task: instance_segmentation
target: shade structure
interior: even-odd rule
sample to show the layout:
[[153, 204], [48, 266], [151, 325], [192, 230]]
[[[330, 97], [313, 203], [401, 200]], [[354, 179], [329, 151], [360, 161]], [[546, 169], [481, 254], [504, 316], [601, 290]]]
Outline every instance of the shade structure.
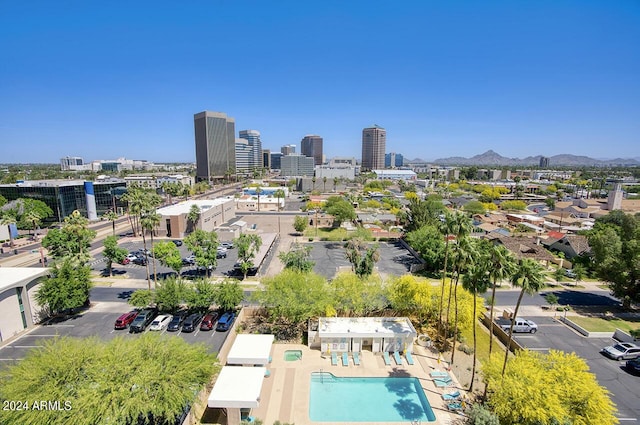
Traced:
[[261, 367], [224, 366], [221, 371], [211, 392], [208, 398], [208, 407], [213, 408], [255, 408], [259, 406], [260, 396], [266, 368]]
[[232, 365], [267, 365], [269, 361], [271, 349], [274, 339], [274, 335], [266, 334], [238, 334], [227, 357], [227, 364]]

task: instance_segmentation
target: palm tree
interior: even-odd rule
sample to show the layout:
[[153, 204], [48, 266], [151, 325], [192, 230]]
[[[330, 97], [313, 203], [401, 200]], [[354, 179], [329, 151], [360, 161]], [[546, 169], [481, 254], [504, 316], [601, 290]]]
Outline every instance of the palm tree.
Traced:
[[103, 215], [103, 219], [104, 218], [112, 222], [112, 233], [114, 237], [115, 235], [115, 222], [118, 218], [118, 216], [114, 211], [110, 210]]
[[[141, 218], [141, 223], [144, 230], [148, 230], [150, 232], [151, 242], [151, 252], [154, 253], [154, 240], [153, 238], [155, 229], [159, 226], [161, 219], [161, 215], [155, 212], [150, 212]], [[157, 278], [156, 263], [157, 262], [153, 261], [154, 288], [155, 289], [157, 285]], [[148, 263], [148, 258], [147, 251], [145, 245], [145, 253], [146, 263]], [[144, 242], [144, 236], [143, 239]]]
[[445, 239], [445, 253], [443, 270], [440, 301], [439, 304], [438, 329], [439, 334], [441, 330], [443, 309], [444, 293], [446, 278], [447, 266], [449, 250], [449, 235], [455, 231], [454, 226], [455, 223], [453, 219], [450, 215], [447, 215], [441, 223], [440, 230], [444, 235]]
[[[461, 274], [466, 273], [466, 269], [473, 262], [473, 258], [478, 255], [474, 245], [471, 241], [469, 237], [466, 235], [457, 241], [454, 253], [455, 274], [455, 280], [453, 293], [454, 303], [454, 326], [452, 352], [450, 365], [453, 365], [456, 351], [456, 346], [458, 330], [458, 300], [457, 295], [458, 285]], [[447, 309], [447, 319], [444, 326], [448, 327], [449, 321], [448, 319], [449, 313]], [[447, 328], [445, 328], [445, 336], [447, 333]]]
[[[450, 231], [455, 237], [457, 244], [471, 233], [471, 222], [465, 214], [457, 213], [451, 216], [451, 224]], [[449, 290], [447, 307], [446, 308], [447, 316], [445, 320], [445, 338], [447, 338], [449, 315], [451, 304], [451, 300], [453, 289], [453, 282], [450, 278], [449, 285]], [[467, 261], [464, 256], [457, 258], [461, 261]], [[457, 265], [453, 267], [456, 269]]]
[[521, 289], [515, 308], [509, 331], [509, 337], [506, 345], [505, 356], [502, 371], [502, 376], [504, 376], [511, 344], [514, 324], [517, 317], [520, 305], [524, 294], [534, 295], [542, 289], [545, 285], [545, 275], [543, 266], [533, 259], [525, 258], [520, 260], [511, 281], [512, 285], [520, 287]]
[[274, 192], [274, 196], [277, 198], [278, 202], [278, 211], [280, 211], [280, 206], [279, 199], [282, 198], [284, 199], [285, 195], [285, 194], [284, 190], [280, 189], [278, 189]]
[[313, 187], [312, 191], [316, 191], [315, 190], [316, 177], [315, 176], [313, 177], [312, 178]]
[[[4, 211], [0, 217], [0, 225], [4, 226], [8, 226], [17, 222], [17, 220], [14, 212], [10, 211]], [[13, 233], [9, 228], [10, 248], [14, 248], [14, 242]]]
[[338, 184], [339, 180], [339, 178], [338, 177], [334, 177], [333, 180], [333, 191], [336, 192], [336, 188]]
[[479, 293], [481, 294], [485, 293], [491, 284], [489, 272], [488, 268], [489, 264], [486, 260], [485, 256], [481, 256], [475, 264], [468, 268], [463, 278], [462, 284], [464, 288], [472, 293], [474, 297], [473, 308], [473, 359], [471, 383], [468, 391], [472, 393], [476, 370], [477, 348], [477, 337], [476, 333], [477, 327], [477, 297]]
[[37, 211], [33, 210], [29, 210], [24, 214], [23, 219], [27, 222], [32, 224], [33, 226], [33, 239], [36, 240], [37, 238], [36, 231], [39, 226], [41, 222], [42, 217], [41, 216]]
[[192, 205], [187, 215], [187, 220], [190, 224], [190, 232], [194, 231], [198, 221], [200, 217], [201, 211], [198, 205], [194, 204], [195, 205]]
[[327, 178], [325, 175], [323, 178], [323, 193], [327, 192], [326, 191], [326, 186]]
[[504, 245], [492, 245], [489, 252], [488, 262], [490, 266], [489, 271], [490, 277], [492, 280], [492, 290], [490, 312], [490, 338], [489, 355], [491, 355], [494, 336], [494, 324], [493, 319], [494, 315], [495, 295], [497, 282], [510, 278], [515, 271], [516, 263], [515, 257], [513, 255]]
[[258, 213], [260, 210], [260, 194], [262, 191], [263, 190], [259, 187], [256, 187], [255, 191], [257, 198], [257, 207]]

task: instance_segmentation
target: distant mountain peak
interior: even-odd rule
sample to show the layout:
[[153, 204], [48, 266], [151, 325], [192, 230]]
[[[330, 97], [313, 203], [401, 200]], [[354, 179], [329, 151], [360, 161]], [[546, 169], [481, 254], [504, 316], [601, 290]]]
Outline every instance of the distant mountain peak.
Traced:
[[[508, 158], [501, 155], [491, 149], [483, 153], [470, 158], [458, 157], [452, 157], [437, 159], [432, 163], [443, 165], [489, 166], [538, 166], [542, 155], [530, 156], [523, 159], [517, 158]], [[571, 166], [575, 167], [586, 166], [635, 166], [640, 165], [640, 161], [635, 158], [618, 158], [607, 160], [601, 160], [583, 156], [579, 156], [568, 154], [562, 154], [549, 157], [549, 162], [550, 166]]]

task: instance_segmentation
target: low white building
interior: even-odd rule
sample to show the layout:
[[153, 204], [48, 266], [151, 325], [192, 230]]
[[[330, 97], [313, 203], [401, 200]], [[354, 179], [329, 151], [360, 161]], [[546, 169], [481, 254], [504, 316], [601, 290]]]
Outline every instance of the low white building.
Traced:
[[417, 176], [415, 172], [411, 170], [399, 169], [391, 169], [387, 170], [373, 170], [377, 177], [377, 179], [400, 180], [416, 180]]
[[[183, 238], [194, 230], [199, 229], [206, 231], [212, 231], [217, 227], [235, 218], [235, 203], [233, 197], [225, 197], [207, 200], [189, 200], [158, 209], [157, 213], [161, 215], [161, 219], [158, 231], [159, 236], [164, 236], [176, 238]], [[198, 207], [200, 211], [199, 218], [194, 222], [188, 221], [188, 215], [191, 209], [194, 205]]]
[[360, 352], [366, 350], [376, 353], [381, 352], [401, 352], [412, 351], [414, 340], [418, 335], [410, 320], [406, 317], [320, 317], [317, 322], [312, 322], [309, 331], [309, 348], [320, 348], [322, 353]]
[[0, 267], [0, 343], [33, 326], [40, 321], [40, 307], [35, 300], [35, 295], [39, 287], [41, 279], [49, 274], [49, 268], [28, 268]]

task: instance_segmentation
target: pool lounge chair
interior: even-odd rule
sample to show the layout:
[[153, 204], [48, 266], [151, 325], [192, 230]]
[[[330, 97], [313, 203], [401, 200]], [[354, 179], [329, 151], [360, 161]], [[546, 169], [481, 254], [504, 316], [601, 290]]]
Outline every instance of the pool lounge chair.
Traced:
[[414, 361], [410, 352], [406, 351], [408, 352], [405, 352], [405, 355], [408, 365], [414, 365]]
[[428, 374], [433, 378], [439, 378], [446, 377], [450, 377], [449, 373], [445, 371], [433, 370], [435, 371], [432, 371]]
[[400, 356], [399, 351], [398, 353], [397, 351], [393, 353], [395, 361], [397, 365], [402, 365], [402, 358]]
[[456, 412], [461, 412], [463, 409], [462, 403], [460, 402], [450, 402], [452, 403], [448, 403], [447, 406], [448, 410]]
[[348, 358], [348, 354], [345, 352], [343, 352], [342, 355], [342, 365], [345, 366], [349, 366]]
[[337, 366], [338, 362], [337, 354], [334, 352], [332, 353], [331, 354], [331, 363], [333, 366]]
[[442, 394], [442, 396], [443, 400], [448, 401], [459, 401], [461, 394], [459, 390], [457, 390], [455, 391], [450, 393], [446, 393]]
[[358, 366], [360, 365], [360, 361], [359, 354], [358, 352], [353, 352], [352, 355], [354, 363], [354, 365]]
[[391, 362], [388, 351], [387, 353], [385, 350], [383, 353], [383, 357], [385, 365], [390, 366], [391, 364]]
[[453, 380], [449, 377], [444, 377], [440, 378], [435, 378], [433, 381], [436, 386], [437, 387], [442, 388], [450, 386], [453, 382]]

